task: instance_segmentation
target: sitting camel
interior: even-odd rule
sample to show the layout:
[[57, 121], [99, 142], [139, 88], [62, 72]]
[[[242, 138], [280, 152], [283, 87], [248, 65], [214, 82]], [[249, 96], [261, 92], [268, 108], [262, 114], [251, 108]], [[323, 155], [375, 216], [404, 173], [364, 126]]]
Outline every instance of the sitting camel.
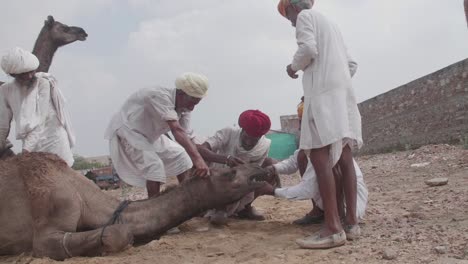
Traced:
[[[36, 72], [48, 72], [52, 62], [53, 57], [58, 48], [63, 46], [74, 42], [78, 40], [85, 41], [88, 36], [84, 29], [80, 27], [70, 26], [54, 20], [53, 16], [49, 15], [45, 21], [43, 26], [38, 36], [33, 49], [33, 54], [36, 55], [39, 60], [40, 64]], [[0, 81], [0, 85], [4, 84]]]
[[209, 209], [232, 203], [255, 189], [263, 186], [266, 170], [248, 165], [212, 171], [212, 176], [206, 179], [193, 178], [176, 187], [172, 190], [157, 197], [140, 201], [123, 203], [101, 191], [94, 183], [70, 168], [57, 155], [44, 153], [25, 153], [10, 158], [6, 161], [0, 161], [0, 255], [15, 254], [32, 251], [34, 256], [61, 260], [74, 256], [94, 256], [106, 252], [116, 252], [125, 248], [134, 241], [146, 241], [158, 238], [168, 230]]

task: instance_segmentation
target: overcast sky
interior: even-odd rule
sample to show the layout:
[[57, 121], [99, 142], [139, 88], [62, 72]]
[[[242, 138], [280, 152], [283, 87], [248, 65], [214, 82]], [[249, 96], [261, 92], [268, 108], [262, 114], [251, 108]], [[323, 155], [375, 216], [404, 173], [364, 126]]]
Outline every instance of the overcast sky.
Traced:
[[[173, 86], [174, 79], [182, 72], [191, 71], [205, 74], [210, 80], [209, 94], [194, 111], [192, 125], [198, 135], [209, 136], [219, 129], [236, 123], [238, 115], [246, 109], [258, 109], [270, 115], [275, 130], [280, 128], [279, 116], [295, 113], [295, 108], [302, 93], [301, 81], [288, 78], [285, 71], [296, 48], [294, 27], [276, 11], [277, 0], [181, 0], [177, 1], [167, 0], [17, 0], [2, 2], [0, 54], [15, 46], [31, 49], [47, 15], [53, 15], [55, 19], [69, 25], [80, 26], [89, 33], [88, 40], [63, 47], [56, 53], [50, 72], [56, 76], [67, 99], [77, 137], [77, 145], [73, 152], [85, 156], [108, 155], [108, 143], [103, 138], [104, 131], [111, 117], [120, 107], [126, 98], [136, 90], [153, 85]], [[360, 65], [353, 81], [356, 94], [360, 102], [382, 93], [468, 57], [468, 32], [463, 13], [463, 0], [316, 0], [315, 8], [339, 24], [350, 52]], [[20, 149], [21, 143], [15, 140], [15, 151]], [[8, 77], [2, 73], [0, 80], [9, 81]]]

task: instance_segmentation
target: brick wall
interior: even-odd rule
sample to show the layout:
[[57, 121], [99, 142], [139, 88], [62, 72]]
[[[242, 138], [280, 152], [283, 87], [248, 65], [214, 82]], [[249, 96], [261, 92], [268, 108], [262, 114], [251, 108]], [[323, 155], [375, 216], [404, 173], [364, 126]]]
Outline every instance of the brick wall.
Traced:
[[427, 144], [440, 143], [460, 143], [468, 134], [468, 59], [459, 62], [385, 93], [360, 103], [359, 107], [362, 117], [363, 137], [365, 144], [360, 153], [375, 153], [408, 148], [412, 148]]

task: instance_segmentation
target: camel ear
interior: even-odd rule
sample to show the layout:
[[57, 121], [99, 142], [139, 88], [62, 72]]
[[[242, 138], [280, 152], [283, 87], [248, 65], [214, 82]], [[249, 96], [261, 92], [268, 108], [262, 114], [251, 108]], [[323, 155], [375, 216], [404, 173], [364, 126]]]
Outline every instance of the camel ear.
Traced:
[[53, 16], [50, 15], [46, 18], [48, 19], [44, 22], [45, 26], [51, 27], [55, 21], [53, 17]]

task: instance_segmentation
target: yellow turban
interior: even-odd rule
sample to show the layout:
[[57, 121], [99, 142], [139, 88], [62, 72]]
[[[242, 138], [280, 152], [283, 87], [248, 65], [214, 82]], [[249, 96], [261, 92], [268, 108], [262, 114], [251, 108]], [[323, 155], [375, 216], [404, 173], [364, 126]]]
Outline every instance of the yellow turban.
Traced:
[[208, 79], [204, 76], [199, 74], [187, 72], [178, 77], [175, 82], [176, 88], [181, 90], [183, 91], [188, 95], [197, 98], [202, 98], [206, 95], [208, 88]]
[[37, 57], [33, 54], [20, 48], [16, 47], [15, 49], [11, 50], [5, 55], [2, 58], [1, 62], [1, 66], [4, 72], [8, 74], [19, 74], [29, 72], [37, 69], [39, 65], [39, 61]]
[[302, 102], [298, 104], [297, 108], [297, 112], [299, 119], [302, 119], [304, 104], [304, 102]]

